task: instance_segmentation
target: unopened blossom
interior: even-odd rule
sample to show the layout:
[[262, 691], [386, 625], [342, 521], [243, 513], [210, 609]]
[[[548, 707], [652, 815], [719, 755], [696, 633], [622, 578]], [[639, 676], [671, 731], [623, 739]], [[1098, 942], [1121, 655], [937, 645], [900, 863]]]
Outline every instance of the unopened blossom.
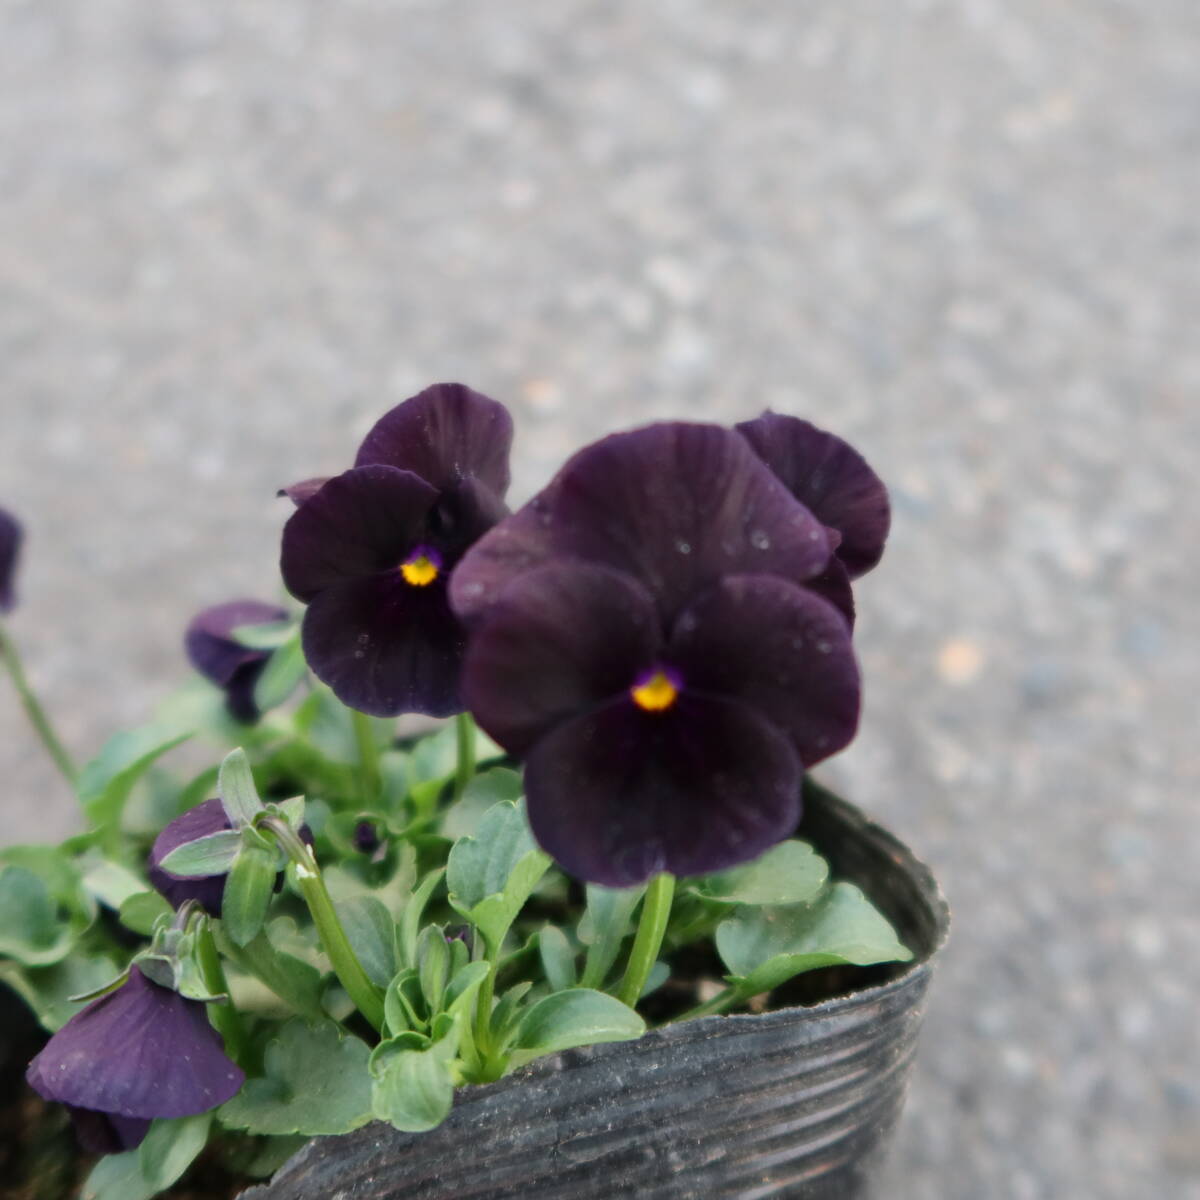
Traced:
[[442, 717], [461, 710], [459, 679], [466, 636], [446, 597], [449, 574], [466, 550], [507, 512], [503, 499], [509, 483], [508, 457], [512, 433], [511, 417], [502, 405], [459, 384], [439, 384], [409, 399], [381, 418], [364, 440], [353, 468], [297, 495], [300, 503], [284, 529], [281, 565], [290, 593], [308, 605], [302, 628], [303, 649], [312, 671], [348, 706], [380, 717], [415, 712]]
[[89, 1004], [62, 1027], [29, 1065], [26, 1080], [45, 1099], [67, 1104], [84, 1147], [103, 1154], [138, 1146], [154, 1118], [177, 1118], [209, 1111], [232, 1097], [244, 1082], [244, 1073], [226, 1054], [220, 1037], [209, 1022], [205, 1005], [150, 981], [134, 964], [124, 985]]
[[22, 528], [16, 518], [3, 509], [0, 509], [0, 613], [8, 612], [16, 605], [15, 578], [18, 557], [23, 536]]
[[241, 627], [282, 621], [288, 615], [283, 608], [257, 601], [241, 599], [223, 603], [203, 610], [192, 619], [185, 634], [185, 648], [190, 661], [197, 671], [225, 692], [227, 708], [234, 719], [247, 724], [255, 723], [261, 715], [255, 700], [255, 687], [271, 655], [271, 651], [244, 646], [233, 637], [233, 631]]

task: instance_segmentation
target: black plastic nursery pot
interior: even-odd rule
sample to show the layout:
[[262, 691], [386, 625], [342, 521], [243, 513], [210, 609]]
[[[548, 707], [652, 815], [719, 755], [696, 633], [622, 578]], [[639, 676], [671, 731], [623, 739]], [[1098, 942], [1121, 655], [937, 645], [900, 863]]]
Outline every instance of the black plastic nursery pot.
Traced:
[[757, 1200], [761, 1197], [833, 1200], [868, 1196], [901, 1109], [933, 963], [948, 931], [949, 910], [930, 872], [907, 848], [851, 805], [810, 784], [800, 834], [815, 844], [838, 876], [862, 887], [915, 954], [912, 962], [884, 968], [842, 968], [831, 999], [757, 1014], [706, 1017], [655, 1030], [634, 1041], [570, 1051], [541, 1059], [494, 1084], [460, 1089], [447, 1122], [427, 1134], [402, 1134], [378, 1122], [346, 1136], [315, 1138], [281, 1168], [271, 1183], [244, 1191], [242, 1200], [382, 1200], [393, 1196], [414, 1200], [610, 1200]]

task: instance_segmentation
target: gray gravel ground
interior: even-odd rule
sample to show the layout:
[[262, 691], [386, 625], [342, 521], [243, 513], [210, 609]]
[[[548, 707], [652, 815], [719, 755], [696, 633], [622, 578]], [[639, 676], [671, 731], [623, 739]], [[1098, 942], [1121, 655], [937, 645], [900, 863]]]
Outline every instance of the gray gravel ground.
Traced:
[[[29, 525], [22, 608], [11, 621], [35, 678], [80, 754], [146, 713], [180, 674], [179, 630], [195, 608], [237, 594], [274, 594], [279, 483], [340, 468], [375, 415], [429, 381], [458, 377], [511, 403], [518, 419], [518, 497], [529, 494], [582, 439], [658, 416], [737, 420], [767, 405], [806, 415], [856, 441], [894, 486], [896, 520], [889, 556], [861, 588], [860, 644], [870, 695], [860, 739], [825, 775], [899, 831], [933, 863], [957, 910], [886, 1195], [909, 1200], [1093, 1200], [1200, 1196], [1196, 870], [1197, 507], [1200, 265], [1200, 11], [1193, 0], [690, 0], [468, 4], [431, 0], [243, 0], [238, 5], [161, 0], [4, 0], [0, 5], [0, 499]], [[29, 744], [10, 695], [0, 694], [4, 838], [55, 836], [73, 826], [72, 802]]]

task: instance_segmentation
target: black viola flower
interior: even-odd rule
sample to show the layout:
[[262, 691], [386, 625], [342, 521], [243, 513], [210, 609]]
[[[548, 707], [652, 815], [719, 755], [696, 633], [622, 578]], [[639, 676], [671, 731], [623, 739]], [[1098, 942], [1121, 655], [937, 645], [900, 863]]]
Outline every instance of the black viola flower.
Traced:
[[0, 613], [8, 612], [16, 605], [15, 578], [17, 561], [23, 536], [22, 527], [15, 518], [4, 509], [0, 509]]
[[229, 1100], [241, 1087], [245, 1074], [226, 1056], [221, 1039], [208, 1021], [205, 1005], [153, 983], [134, 964], [124, 985], [81, 1010], [51, 1038], [27, 1069], [26, 1080], [43, 1098], [67, 1105], [85, 1148], [104, 1154], [138, 1146], [154, 1118], [178, 1118], [207, 1111]]
[[[180, 846], [233, 828], [220, 799], [211, 798], [191, 808], [165, 826], [153, 843], [147, 864], [149, 883], [177, 910], [188, 900], [196, 901], [206, 912], [215, 917], [221, 916], [226, 873], [208, 876], [180, 876], [163, 869], [161, 864], [169, 854]], [[310, 845], [314, 844], [311, 832], [306, 825], [300, 828], [300, 838]], [[282, 885], [282, 873], [276, 879], [276, 890]]]
[[509, 483], [508, 458], [512, 434], [511, 417], [502, 405], [459, 384], [439, 384], [411, 398], [387, 413], [366, 436], [352, 469], [329, 480], [302, 500], [284, 528], [281, 565], [288, 590], [308, 605], [302, 630], [304, 652], [312, 670], [350, 707], [381, 717], [413, 712], [442, 717], [461, 710], [459, 679], [466, 636], [446, 596], [449, 573], [468, 548], [507, 512], [503, 499]]
[[473, 635], [464, 670], [464, 695], [479, 724], [502, 746], [525, 759], [525, 784], [530, 824], [540, 845], [574, 876], [609, 886], [630, 886], [664, 870], [681, 875], [706, 874], [751, 859], [793, 832], [799, 818], [802, 768], [843, 747], [854, 736], [859, 710], [859, 677], [846, 620], [838, 610], [810, 590], [775, 574], [733, 574], [718, 578], [680, 602], [665, 623], [653, 593], [633, 575], [605, 565], [560, 559], [512, 579]]
[[878, 565], [890, 527], [890, 503], [885, 485], [861, 455], [844, 440], [801, 419], [766, 411], [759, 418], [736, 425], [737, 430], [796, 498], [806, 505], [823, 524], [841, 535], [833, 553], [852, 581]]
[[204, 609], [192, 619], [185, 634], [185, 649], [189, 659], [196, 670], [225, 692], [227, 709], [234, 719], [245, 724], [254, 724], [261, 715], [254, 698], [255, 686], [270, 657], [271, 651], [246, 647], [232, 637], [233, 631], [242, 626], [262, 624], [283, 620], [287, 614], [281, 607], [243, 598]]
[[809, 509], [795, 499], [738, 433], [713, 425], [669, 422], [609, 436], [577, 453], [539, 495], [480, 539], [459, 564], [451, 584], [452, 603], [461, 618], [472, 623], [484, 616], [510, 584], [537, 566], [564, 558], [607, 565], [633, 577], [652, 596], [662, 622], [668, 627], [700, 591], [730, 574], [770, 574], [802, 586], [827, 570], [835, 539]]

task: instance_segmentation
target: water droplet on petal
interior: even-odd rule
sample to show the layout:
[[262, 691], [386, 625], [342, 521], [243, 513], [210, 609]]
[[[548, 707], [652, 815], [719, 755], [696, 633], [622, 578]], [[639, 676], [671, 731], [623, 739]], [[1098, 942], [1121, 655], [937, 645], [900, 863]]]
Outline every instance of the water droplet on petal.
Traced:
[[370, 640], [370, 635], [366, 632], [358, 634], [357, 640], [360, 645], [365, 646], [369, 644]]
[[687, 555], [691, 553], [692, 546], [686, 541], [682, 539], [677, 539], [675, 543], [675, 547], [680, 554]]
[[816, 649], [823, 654], [827, 654], [831, 652], [832, 648], [832, 644], [824, 640], [816, 642]]
[[365, 659], [365, 651], [361, 649], [358, 649], [354, 651], [353, 657], [358, 660]]
[[765, 550], [770, 547], [770, 539], [768, 534], [760, 529], [750, 532], [750, 542], [756, 549]]

